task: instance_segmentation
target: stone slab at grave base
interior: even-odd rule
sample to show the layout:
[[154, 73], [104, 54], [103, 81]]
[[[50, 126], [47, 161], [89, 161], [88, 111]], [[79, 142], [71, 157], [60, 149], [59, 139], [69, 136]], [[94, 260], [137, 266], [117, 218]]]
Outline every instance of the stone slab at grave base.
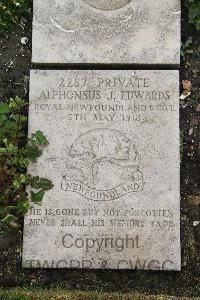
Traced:
[[63, 64], [76, 63], [123, 64], [170, 64], [179, 65], [180, 61], [180, 15], [181, 11], [180, 4], [180, 0], [83, 0], [34, 0], [33, 37], [33, 54], [32, 61], [35, 63], [48, 63]]
[[30, 86], [29, 134], [39, 129], [47, 136], [49, 144], [36, 165], [30, 167], [29, 172], [52, 180], [54, 188], [47, 192], [41, 206], [35, 205], [25, 217], [23, 253], [23, 266], [37, 268], [93, 268], [126, 269], [180, 270], [181, 261], [180, 254], [180, 206], [179, 183], [179, 77], [178, 71], [80, 70], [57, 71], [35, 70], [31, 71]]

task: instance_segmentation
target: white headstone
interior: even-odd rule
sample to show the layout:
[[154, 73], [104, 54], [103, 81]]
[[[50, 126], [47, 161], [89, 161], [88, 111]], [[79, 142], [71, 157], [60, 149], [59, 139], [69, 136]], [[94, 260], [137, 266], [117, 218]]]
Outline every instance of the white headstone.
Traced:
[[180, 61], [180, 0], [90, 0], [34, 0], [33, 37], [33, 55], [32, 59], [34, 63], [103, 63], [108, 64], [112, 63], [117, 64], [174, 64], [178, 65]]
[[180, 270], [180, 223], [179, 162], [179, 71], [147, 71], [93, 70], [43, 71], [31, 70], [30, 90], [29, 134], [39, 129], [47, 136], [49, 144], [36, 165], [29, 167], [32, 174], [51, 179], [54, 185], [53, 189], [47, 192], [41, 206], [36, 205], [30, 210], [25, 219], [24, 237], [23, 266], [37, 268], [90, 268]]

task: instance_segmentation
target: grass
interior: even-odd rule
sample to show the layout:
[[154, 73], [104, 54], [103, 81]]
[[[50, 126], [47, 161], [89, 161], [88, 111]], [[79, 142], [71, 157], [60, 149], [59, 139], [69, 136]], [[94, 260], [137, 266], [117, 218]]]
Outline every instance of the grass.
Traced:
[[[51, 289], [17, 288], [11, 289], [0, 289], [0, 300], [144, 300], [157, 300], [180, 299], [187, 299], [189, 298], [172, 297], [164, 295], [156, 295], [158, 296], [153, 295], [131, 294], [109, 293], [101, 293], [94, 291], [88, 292], [74, 291], [70, 291], [58, 289]], [[200, 298], [192, 298], [195, 299], [200, 299]]]

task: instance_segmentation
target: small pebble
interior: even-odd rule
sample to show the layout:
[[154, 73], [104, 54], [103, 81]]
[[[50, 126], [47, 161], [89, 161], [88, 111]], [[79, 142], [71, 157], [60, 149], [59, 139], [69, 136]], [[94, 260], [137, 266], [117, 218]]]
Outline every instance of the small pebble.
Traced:
[[196, 108], [196, 111], [199, 112], [200, 112], [200, 104], [198, 104]]
[[193, 226], [197, 227], [200, 223], [200, 221], [194, 221], [193, 224]]
[[26, 45], [28, 42], [28, 38], [26, 37], [22, 37], [21, 40], [21, 44]]
[[189, 133], [189, 135], [192, 135], [193, 133], [193, 128], [190, 128]]

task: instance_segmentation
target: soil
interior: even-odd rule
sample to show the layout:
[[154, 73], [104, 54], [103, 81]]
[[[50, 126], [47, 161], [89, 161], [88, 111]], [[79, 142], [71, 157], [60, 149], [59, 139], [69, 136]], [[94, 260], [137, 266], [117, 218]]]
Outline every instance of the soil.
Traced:
[[[182, 272], [163, 272], [139, 271], [83, 270], [26, 270], [21, 268], [22, 237], [23, 225], [19, 228], [13, 229], [9, 232], [0, 235], [0, 285], [4, 287], [26, 286], [27, 285], [47, 287], [64, 287], [69, 289], [90, 290], [95, 290], [109, 292], [113, 291], [124, 292], [138, 292], [148, 294], [164, 294], [189, 297], [196, 296], [200, 296], [200, 200], [200, 126], [200, 97], [199, 88], [200, 58], [200, 32], [195, 31], [193, 25], [188, 25], [187, 13], [183, 5], [182, 22], [182, 39], [184, 43], [190, 36], [193, 41], [192, 46], [193, 54], [184, 61], [182, 61], [180, 72], [181, 81], [187, 79], [192, 82], [193, 88], [191, 96], [180, 103], [180, 125], [182, 145], [181, 178], [181, 226], [182, 248]], [[0, 101], [18, 95], [28, 100], [28, 91], [29, 73], [31, 66], [31, 25], [32, 21], [28, 20], [24, 27], [15, 27], [12, 32], [0, 38], [0, 66], [1, 70], [0, 87]], [[20, 42], [23, 37], [28, 38], [28, 43], [24, 45]], [[180, 80], [180, 87], [182, 92], [182, 85]]]

